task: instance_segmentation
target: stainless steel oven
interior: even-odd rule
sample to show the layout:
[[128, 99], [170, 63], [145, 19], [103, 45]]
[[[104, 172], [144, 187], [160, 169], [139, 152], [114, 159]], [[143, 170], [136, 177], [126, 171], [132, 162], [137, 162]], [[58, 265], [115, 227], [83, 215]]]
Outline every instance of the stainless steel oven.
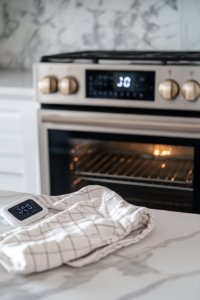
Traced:
[[[40, 157], [41, 187], [42, 193], [55, 195], [73, 192], [86, 185], [97, 184], [106, 186], [114, 190], [129, 202], [153, 208], [176, 211], [200, 213], [200, 121], [199, 117], [200, 105], [198, 98], [198, 81], [194, 80], [194, 74], [200, 75], [200, 67], [190, 64], [186, 66], [145, 64], [137, 65], [114, 63], [97, 64], [71, 63], [67, 62], [55, 63], [60, 57], [50, 57], [50, 62], [42, 63], [35, 65], [35, 83], [36, 99], [42, 104], [38, 114]], [[184, 87], [185, 82], [189, 82], [189, 88]], [[196, 84], [191, 86], [192, 79]], [[186, 100], [193, 97], [197, 100]]]

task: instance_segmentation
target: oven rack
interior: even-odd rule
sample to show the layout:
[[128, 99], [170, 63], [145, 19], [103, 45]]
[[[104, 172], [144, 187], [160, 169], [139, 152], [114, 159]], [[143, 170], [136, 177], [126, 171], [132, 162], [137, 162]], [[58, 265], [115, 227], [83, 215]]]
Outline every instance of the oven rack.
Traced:
[[158, 157], [147, 155], [147, 158], [143, 155], [107, 152], [101, 151], [95, 151], [97, 152], [87, 153], [74, 158], [74, 174], [83, 180], [112, 183], [124, 185], [132, 185], [170, 189], [174, 190], [193, 191], [193, 160], [188, 158]]
[[[160, 189], [154, 189], [147, 187], [145, 189], [140, 186], [126, 186], [115, 184], [109, 183], [105, 183], [104, 186], [113, 190], [117, 193], [122, 196], [123, 194], [123, 199], [130, 203], [135, 205], [148, 207], [154, 209], [158, 209], [183, 212], [192, 212], [192, 208], [193, 198], [192, 193], [189, 191], [168, 190], [168, 189], [164, 190]], [[72, 186], [73, 191], [79, 190], [89, 183], [83, 179], [79, 178], [76, 182], [76, 184]], [[95, 184], [95, 181], [91, 180], [91, 184]]]

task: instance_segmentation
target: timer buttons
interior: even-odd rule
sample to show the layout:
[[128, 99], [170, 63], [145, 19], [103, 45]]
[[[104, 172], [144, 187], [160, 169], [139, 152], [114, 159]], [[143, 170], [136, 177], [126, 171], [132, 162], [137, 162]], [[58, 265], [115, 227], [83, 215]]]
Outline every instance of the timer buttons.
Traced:
[[179, 91], [179, 87], [176, 81], [169, 79], [170, 80], [166, 80], [162, 82], [159, 86], [159, 92], [161, 96], [165, 99], [170, 100], [174, 98], [178, 95]]

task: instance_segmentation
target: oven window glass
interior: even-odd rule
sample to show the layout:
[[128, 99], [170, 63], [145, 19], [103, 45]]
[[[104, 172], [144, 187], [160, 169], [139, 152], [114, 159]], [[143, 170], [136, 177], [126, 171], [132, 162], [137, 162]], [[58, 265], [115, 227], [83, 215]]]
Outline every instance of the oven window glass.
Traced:
[[53, 130], [49, 130], [49, 150], [50, 164], [51, 194], [56, 195], [73, 192], [87, 185], [92, 185], [96, 184], [108, 187], [116, 192], [129, 202], [139, 206], [145, 206], [151, 208], [168, 210], [186, 212], [192, 212], [193, 200], [194, 153], [194, 147], [160, 144], [117, 141], [111, 140], [107, 137], [107, 140], [86, 138], [85, 133], [83, 138], [80, 137], [81, 133], [77, 134], [64, 131]]

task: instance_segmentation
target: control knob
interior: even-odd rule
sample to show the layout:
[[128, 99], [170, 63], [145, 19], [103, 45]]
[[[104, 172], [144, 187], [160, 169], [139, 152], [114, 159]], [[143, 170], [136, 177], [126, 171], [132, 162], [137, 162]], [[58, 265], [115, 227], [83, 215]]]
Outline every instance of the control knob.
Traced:
[[178, 95], [179, 91], [179, 87], [177, 83], [177, 82], [173, 81], [175, 80], [167, 79], [169, 80], [166, 80], [161, 83], [160, 82], [159, 88], [159, 92], [161, 96], [165, 99], [169, 100], [174, 98]]
[[71, 77], [65, 77], [61, 79], [58, 83], [58, 89], [61, 93], [65, 95], [72, 94], [76, 92], [78, 88], [78, 84], [75, 78]]
[[57, 90], [57, 79], [55, 77], [51, 76], [46, 76], [48, 77], [43, 77], [39, 82], [38, 86], [40, 91], [44, 94], [48, 94], [53, 93]]
[[193, 101], [199, 97], [200, 93], [200, 87], [198, 83], [199, 82], [197, 82], [193, 80], [190, 80], [185, 83], [184, 84], [182, 87], [182, 93], [185, 99], [189, 101]]

